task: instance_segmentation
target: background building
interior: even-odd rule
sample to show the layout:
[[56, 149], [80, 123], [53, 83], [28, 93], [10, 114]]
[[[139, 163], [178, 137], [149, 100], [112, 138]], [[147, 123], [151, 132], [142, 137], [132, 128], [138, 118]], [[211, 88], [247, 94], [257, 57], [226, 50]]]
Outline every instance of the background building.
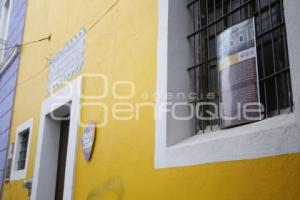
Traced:
[[[9, 147], [9, 138], [11, 127], [11, 121], [13, 110], [13, 105], [15, 96], [16, 88], [16, 84], [18, 75], [18, 71], [20, 59], [20, 50], [19, 46], [22, 42], [23, 31], [25, 18], [26, 6], [26, 0], [1, 0], [0, 3], [1, 8], [0, 11], [0, 25], [1, 29], [0, 34], [0, 183], [2, 189], [2, 184], [5, 178], [5, 174], [6, 158], [8, 153]], [[10, 164], [8, 161], [8, 167]]]

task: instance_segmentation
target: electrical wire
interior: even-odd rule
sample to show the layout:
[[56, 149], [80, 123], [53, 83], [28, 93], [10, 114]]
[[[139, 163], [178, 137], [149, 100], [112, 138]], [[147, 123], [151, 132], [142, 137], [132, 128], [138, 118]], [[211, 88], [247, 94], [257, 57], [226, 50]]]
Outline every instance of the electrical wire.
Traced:
[[1, 49], [0, 50], [1, 51], [9, 50], [15, 48], [16, 46], [20, 47], [32, 44], [41, 42], [46, 40], [50, 41], [51, 39], [51, 35], [50, 35], [47, 37], [41, 38], [41, 39], [28, 42], [24, 43], [19, 45], [17, 44], [13, 46], [8, 47]]
[[[86, 35], [88, 33], [100, 22], [101, 22], [104, 17], [122, 0], [117, 0], [93, 23], [82, 36], [82, 37]], [[17, 84], [17, 86], [19, 86], [29, 81], [30, 81], [49, 68], [47, 64], [46, 66], [36, 73], [23, 81]], [[42, 38], [38, 40], [31, 41], [31, 42], [24, 43], [18, 46], [24, 46], [32, 44], [41, 42], [45, 40], [51, 41], [51, 35], [47, 36], [49, 37]], [[5, 50], [15, 48], [15, 46], [13, 47], [8, 47], [4, 49], [0, 49], [0, 51], [3, 50]], [[76, 39], [79, 40], [80, 38]]]
[[98, 18], [88, 29], [86, 33], [86, 34], [92, 30], [107, 14], [122, 0], [118, 0], [116, 1], [105, 11], [103, 15]]
[[39, 71], [33, 75], [29, 77], [23, 81], [19, 83], [17, 83], [17, 86], [19, 86], [35, 78], [43, 72], [47, 70], [48, 68], [47, 64], [45, 67], [44, 67]]
[[[81, 36], [84, 36], [94, 28], [108, 13], [121, 1], [119, 0], [118, 0], [112, 4], [105, 12], [105, 13], [101, 16], [87, 29], [86, 33]], [[50, 41], [51, 39], [51, 34], [47, 37], [41, 38], [41, 39], [28, 42], [18, 45], [16, 45], [8, 47], [1, 49], [0, 50], [1, 51], [9, 50], [15, 48], [17, 46], [21, 47], [24, 46], [32, 44], [41, 42], [46, 40]]]

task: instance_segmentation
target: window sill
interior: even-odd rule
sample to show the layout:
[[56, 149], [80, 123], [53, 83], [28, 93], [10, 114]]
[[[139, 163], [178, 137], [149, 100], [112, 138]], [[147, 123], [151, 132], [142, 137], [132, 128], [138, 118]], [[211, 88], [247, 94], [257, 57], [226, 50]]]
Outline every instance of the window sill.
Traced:
[[186, 166], [209, 163], [218, 162], [237, 160], [251, 159], [291, 153], [295, 153], [300, 151], [300, 139], [299, 130], [296, 124], [295, 114], [282, 115], [251, 124], [225, 130], [220, 130], [216, 132], [212, 133], [194, 136], [169, 147], [156, 147], [156, 167], [159, 168], [173, 167]]
[[13, 181], [15, 181], [25, 179], [26, 175], [26, 171], [24, 168], [23, 170], [19, 170], [13, 171], [12, 172], [10, 180]]

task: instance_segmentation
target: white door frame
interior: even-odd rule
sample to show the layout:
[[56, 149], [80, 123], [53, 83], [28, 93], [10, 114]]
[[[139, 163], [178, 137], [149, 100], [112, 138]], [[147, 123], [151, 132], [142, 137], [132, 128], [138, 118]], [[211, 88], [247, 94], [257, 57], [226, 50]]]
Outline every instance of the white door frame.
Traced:
[[[45, 183], [47, 178], [43, 171], [48, 167], [42, 162], [47, 162], [47, 158], [43, 157], [43, 155], [48, 155], [44, 147], [49, 143], [54, 141], [47, 141], [49, 134], [59, 130], [53, 131], [53, 122], [49, 122], [49, 118], [48, 115], [57, 109], [71, 102], [70, 113], [70, 122], [66, 166], [64, 187], [64, 191], [63, 200], [73, 200], [73, 194], [75, 175], [76, 171], [75, 170], [77, 154], [77, 148], [80, 114], [80, 108], [82, 84], [82, 77], [80, 76], [73, 81], [68, 83], [68, 84], [57, 92], [53, 94], [45, 100], [43, 101], [42, 106], [41, 112], [36, 154], [32, 189], [31, 200], [40, 200], [43, 196], [42, 200], [54, 199], [55, 192], [55, 188], [49, 188], [47, 183]], [[52, 169], [52, 176], [54, 171]], [[54, 142], [55, 146], [57, 144]]]

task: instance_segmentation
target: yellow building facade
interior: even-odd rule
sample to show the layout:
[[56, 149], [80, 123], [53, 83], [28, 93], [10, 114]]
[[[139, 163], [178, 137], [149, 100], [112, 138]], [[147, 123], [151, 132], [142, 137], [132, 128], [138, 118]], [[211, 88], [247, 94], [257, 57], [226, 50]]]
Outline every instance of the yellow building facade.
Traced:
[[[73, 84], [79, 82], [81, 90], [79, 116], [81, 124], [77, 123], [77, 132], [71, 135], [77, 137], [74, 152], [73, 178], [68, 190], [69, 194], [63, 199], [81, 199], [166, 200], [184, 199], [189, 200], [209, 200], [251, 200], [255, 199], [290, 200], [300, 199], [300, 154], [294, 149], [258, 156], [251, 156], [239, 159], [227, 158], [204, 162], [188, 161], [182, 163], [167, 161], [157, 161], [158, 141], [156, 136], [159, 132], [155, 118], [156, 114], [158, 81], [158, 72], [160, 44], [163, 19], [162, 1], [146, 0], [50, 0], [28, 0], [23, 42], [33, 41], [50, 35], [52, 39], [22, 46], [20, 64], [11, 130], [10, 143], [16, 142], [16, 135], [19, 126], [28, 120], [32, 120], [27, 165], [25, 178], [4, 182], [2, 200], [18, 200], [29, 199], [28, 190], [23, 187], [23, 181], [33, 178], [33, 186], [35, 180], [39, 151], [43, 151], [41, 143], [39, 148], [39, 134], [43, 130], [41, 116], [47, 100], [64, 89], [65, 85], [60, 85], [49, 93], [49, 69], [54, 55], [61, 50], [72, 37], [84, 29], [84, 62], [82, 68], [67, 79], [71, 84], [70, 88], [77, 89]], [[97, 125], [93, 153], [90, 161], [86, 161], [82, 150], [81, 139], [86, 125], [91, 121], [95, 121]], [[297, 111], [287, 116], [297, 128]], [[119, 121], [111, 111], [119, 105], [121, 110], [118, 114]], [[50, 158], [41, 156], [39, 163], [47, 162]], [[37, 191], [34, 195], [40, 200], [39, 196]]]

